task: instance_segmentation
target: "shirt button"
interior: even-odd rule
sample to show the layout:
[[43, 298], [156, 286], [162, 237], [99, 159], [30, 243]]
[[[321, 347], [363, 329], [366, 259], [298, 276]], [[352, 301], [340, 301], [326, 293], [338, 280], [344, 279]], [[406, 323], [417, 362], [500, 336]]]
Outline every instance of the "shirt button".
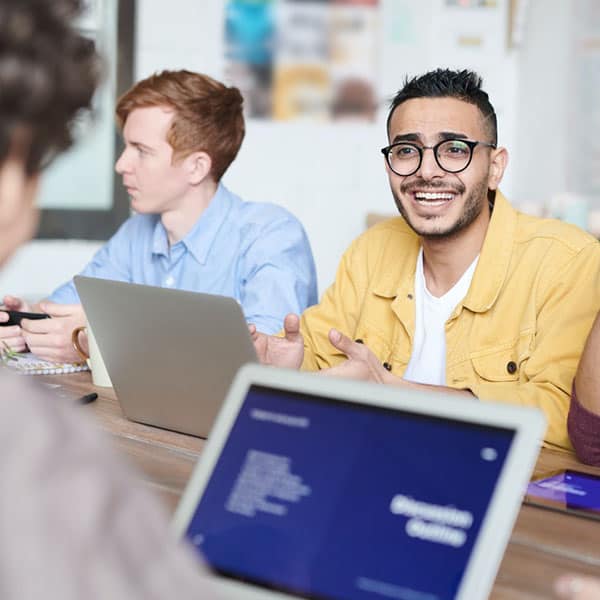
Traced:
[[509, 374], [514, 374], [517, 370], [517, 366], [515, 362], [513, 361], [507, 362], [506, 369]]
[[169, 276], [165, 281], [165, 285], [170, 287], [174, 285], [175, 281], [173, 277], [171, 276]]

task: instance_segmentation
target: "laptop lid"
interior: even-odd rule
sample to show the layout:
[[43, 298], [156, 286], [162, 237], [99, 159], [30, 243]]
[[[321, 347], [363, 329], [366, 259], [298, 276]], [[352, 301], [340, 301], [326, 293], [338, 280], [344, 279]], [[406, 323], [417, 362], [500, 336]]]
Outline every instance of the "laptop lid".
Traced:
[[246, 366], [237, 375], [173, 519], [176, 533], [188, 537], [210, 569], [217, 589], [234, 598], [390, 598], [406, 600], [470, 599], [487, 598], [514, 522], [545, 431], [545, 420], [541, 411], [389, 387], [258, 366]]
[[206, 438], [233, 378], [241, 364], [256, 360], [256, 355], [241, 308], [235, 300], [227, 297], [78, 276], [73, 278], [124, 414], [132, 420]]

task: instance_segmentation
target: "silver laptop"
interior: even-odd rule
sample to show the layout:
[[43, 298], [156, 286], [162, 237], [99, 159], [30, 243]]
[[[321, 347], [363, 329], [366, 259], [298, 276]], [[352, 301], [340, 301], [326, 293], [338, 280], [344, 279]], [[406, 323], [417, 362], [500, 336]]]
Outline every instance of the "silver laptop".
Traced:
[[539, 410], [469, 400], [252, 365], [243, 368], [235, 379], [174, 517], [175, 533], [187, 537], [210, 570], [209, 577], [219, 598], [282, 598], [436, 600], [453, 598], [472, 600], [487, 598], [507, 543], [545, 431], [545, 419]]
[[241, 365], [257, 360], [255, 352], [241, 308], [235, 300], [227, 297], [146, 286], [80, 276], [76, 276], [74, 280], [88, 320], [92, 327], [101, 353], [124, 413], [131, 420], [206, 438], [234, 376]]

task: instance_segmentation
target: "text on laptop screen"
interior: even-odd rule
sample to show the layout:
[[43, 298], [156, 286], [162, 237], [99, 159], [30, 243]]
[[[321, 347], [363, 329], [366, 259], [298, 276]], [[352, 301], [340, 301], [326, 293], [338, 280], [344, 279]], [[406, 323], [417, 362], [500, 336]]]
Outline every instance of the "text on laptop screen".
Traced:
[[309, 598], [393, 598], [403, 600], [436, 600], [455, 596], [514, 435], [513, 430], [345, 402], [252, 385], [239, 412], [186, 533], [212, 569], [224, 575]]

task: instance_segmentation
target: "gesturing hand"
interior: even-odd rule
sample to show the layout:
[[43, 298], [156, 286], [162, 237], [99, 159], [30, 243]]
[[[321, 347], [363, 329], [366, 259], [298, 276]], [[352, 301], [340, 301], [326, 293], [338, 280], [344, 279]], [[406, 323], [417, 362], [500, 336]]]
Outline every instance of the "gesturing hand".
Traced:
[[334, 347], [344, 353], [349, 359], [339, 365], [321, 371], [321, 375], [334, 376], [379, 383], [393, 383], [397, 385], [402, 383], [401, 378], [394, 376], [385, 369], [377, 357], [366, 345], [352, 341], [350, 338], [335, 329], [329, 331], [329, 340]]
[[304, 349], [303, 338], [299, 328], [300, 321], [298, 315], [293, 314], [289, 314], [285, 317], [284, 324], [285, 337], [281, 337], [264, 334], [257, 331], [254, 325], [249, 325], [249, 329], [260, 363], [274, 366], [287, 368], [298, 369], [302, 364], [304, 353]]

